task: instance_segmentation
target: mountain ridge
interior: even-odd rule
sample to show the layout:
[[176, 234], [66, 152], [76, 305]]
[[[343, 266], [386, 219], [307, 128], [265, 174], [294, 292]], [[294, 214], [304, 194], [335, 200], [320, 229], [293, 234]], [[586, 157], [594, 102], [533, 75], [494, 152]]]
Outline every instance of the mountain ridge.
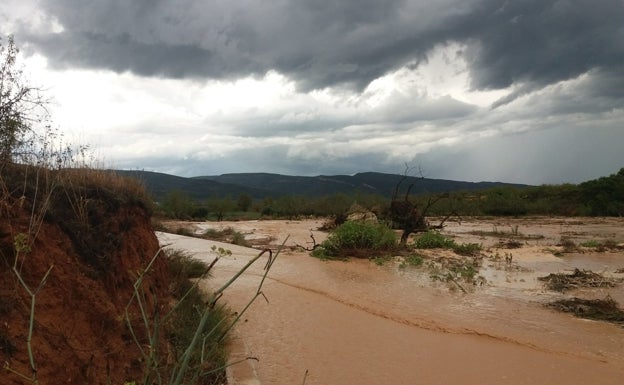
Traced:
[[498, 186], [528, 187], [529, 185], [498, 182], [472, 182], [427, 178], [375, 172], [363, 172], [350, 175], [295, 176], [271, 173], [235, 173], [190, 177], [183, 177], [156, 172], [135, 170], [131, 171], [115, 170], [119, 174], [140, 179], [157, 201], [173, 191], [179, 191], [194, 199], [199, 200], [228, 196], [233, 197], [246, 193], [256, 199], [289, 195], [300, 195], [310, 197], [317, 197], [342, 193], [347, 194], [359, 193], [380, 195], [389, 197], [394, 194], [397, 184], [401, 182], [399, 193], [404, 193], [410, 185], [412, 194], [448, 192], [463, 190], [480, 190]]

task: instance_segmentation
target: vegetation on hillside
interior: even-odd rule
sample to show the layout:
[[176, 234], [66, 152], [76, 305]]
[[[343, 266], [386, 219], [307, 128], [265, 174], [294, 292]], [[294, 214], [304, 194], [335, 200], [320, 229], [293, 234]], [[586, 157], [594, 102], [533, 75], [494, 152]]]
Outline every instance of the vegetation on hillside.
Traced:
[[[568, 184], [535, 186], [520, 188], [506, 186], [474, 191], [454, 191], [443, 194], [409, 194], [409, 200], [417, 209], [427, 208], [426, 215], [444, 217], [452, 213], [458, 216], [512, 216], [516, 217], [530, 215], [567, 216], [624, 216], [624, 167], [618, 173], [576, 185]], [[372, 194], [354, 193], [341, 193], [316, 197], [304, 196], [285, 196], [274, 198], [253, 199], [250, 195], [244, 193], [238, 196], [216, 196], [204, 201], [196, 201], [180, 190], [173, 190], [166, 195], [156, 208], [158, 215], [170, 218], [189, 220], [252, 220], [261, 218], [288, 219], [313, 216], [342, 218], [338, 223], [344, 220], [350, 207], [355, 203], [373, 212], [381, 219], [389, 219], [390, 197]]]

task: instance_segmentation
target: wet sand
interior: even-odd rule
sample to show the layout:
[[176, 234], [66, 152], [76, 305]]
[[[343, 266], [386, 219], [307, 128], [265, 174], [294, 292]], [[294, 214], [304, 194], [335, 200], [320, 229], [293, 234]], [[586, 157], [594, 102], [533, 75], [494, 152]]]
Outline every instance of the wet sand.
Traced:
[[[546, 308], [544, 303], [563, 296], [578, 295], [601, 298], [608, 294], [622, 303], [622, 287], [563, 294], [546, 291], [536, 278], [552, 271], [564, 271], [579, 267], [612, 273], [624, 264], [622, 252], [573, 254], [555, 257], [551, 251], [564, 232], [583, 238], [612, 237], [624, 239], [622, 221], [609, 222], [606, 227], [589, 221], [571, 224], [556, 218], [525, 223], [497, 224], [498, 228], [518, 225], [518, 232], [542, 234], [544, 238], [526, 241], [522, 248], [513, 250], [515, 269], [510, 269], [499, 262], [485, 258], [480, 273], [486, 277], [486, 285], [471, 288], [466, 294], [452, 289], [445, 283], [431, 281], [425, 269], [414, 268], [400, 269], [392, 260], [381, 267], [367, 260], [321, 261], [289, 249], [279, 256], [263, 288], [268, 303], [261, 297], [254, 303], [238, 325], [232, 341], [232, 358], [256, 357], [230, 369], [230, 382], [242, 384], [300, 384], [333, 384], [620, 384], [624, 378], [624, 328], [603, 322], [584, 320]], [[159, 232], [160, 241], [193, 252], [198, 258], [213, 259], [210, 248], [213, 244], [231, 249], [234, 254], [219, 261], [213, 278], [203, 284], [207, 291], [224, 282], [259, 251], [251, 249]], [[273, 236], [275, 245], [291, 234], [286, 245], [303, 245], [310, 240], [310, 230], [318, 227], [319, 221], [267, 221], [201, 224], [195, 226], [231, 226], [256, 237]], [[239, 311], [254, 294], [262, 274], [263, 258], [231, 287], [223, 298], [234, 311]], [[481, 241], [486, 255], [501, 252], [496, 246], [498, 240], [468, 234], [475, 228], [492, 230], [492, 220], [449, 225], [445, 231], [460, 242]], [[320, 242], [325, 234], [314, 231], [315, 239]]]

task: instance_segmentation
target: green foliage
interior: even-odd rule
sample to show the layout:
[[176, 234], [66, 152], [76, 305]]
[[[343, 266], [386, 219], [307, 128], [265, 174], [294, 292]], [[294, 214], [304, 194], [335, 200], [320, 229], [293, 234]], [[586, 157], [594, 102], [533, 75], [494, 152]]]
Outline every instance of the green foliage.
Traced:
[[416, 254], [410, 254], [405, 257], [404, 258], [402, 262], [400, 263], [399, 268], [403, 269], [409, 266], [415, 267], [420, 266], [423, 264], [424, 260], [423, 256]]
[[[494, 215], [499, 216], [544, 215], [563, 215], [624, 216], [624, 168], [616, 174], [577, 185], [569, 184], [533, 186], [498, 186], [482, 190], [456, 191], [446, 194], [444, 199], [440, 199], [441, 193], [426, 193], [410, 196], [409, 200], [419, 209], [427, 208], [426, 216], [445, 216], [452, 213], [462, 216]], [[374, 212], [379, 215], [388, 213], [389, 203], [388, 198], [380, 195], [351, 192], [319, 196], [297, 195], [268, 196], [254, 202], [248, 194], [243, 193], [238, 196], [238, 200], [233, 200], [229, 197], [214, 197], [204, 203], [186, 202], [182, 210], [177, 211], [188, 218], [206, 218], [219, 220], [240, 216], [248, 218], [250, 208], [265, 217], [294, 219], [303, 216], [343, 216], [354, 203]], [[168, 210], [169, 215], [177, 215], [175, 210]], [[434, 206], [428, 204], [435, 200]], [[233, 214], [236, 209], [240, 214]]]
[[206, 202], [206, 206], [209, 212], [215, 216], [217, 221], [222, 221], [227, 213], [235, 210], [236, 205], [229, 196], [220, 198], [216, 197], [210, 199]]
[[227, 227], [221, 230], [213, 229], [206, 229], [201, 237], [203, 238], [225, 242], [241, 246], [249, 247], [250, 245], [248, 241], [245, 238], [244, 234], [240, 232], [235, 230], [231, 227]]
[[451, 267], [449, 271], [455, 275], [462, 278], [465, 281], [470, 282], [474, 281], [474, 279], [478, 272], [478, 268], [471, 264], [459, 264]]
[[580, 246], [587, 248], [593, 248], [600, 252], [611, 250], [619, 248], [616, 240], [610, 239], [606, 240], [599, 241], [597, 240], [592, 240], [586, 241], [581, 243]]
[[[191, 286], [180, 304], [174, 311], [165, 326], [165, 333], [172, 346], [174, 356], [180, 357], [190, 344], [197, 330], [204, 312], [208, 311], [208, 316], [203, 328], [199, 331], [202, 344], [196, 346], [191, 354], [189, 365], [193, 370], [188, 374], [186, 383], [207, 384], [222, 383], [225, 379], [224, 371], [217, 369], [225, 367], [227, 359], [227, 354], [223, 337], [226, 332], [228, 324], [224, 321], [228, 319], [227, 310], [222, 306], [216, 306], [209, 310], [205, 300], [196, 286]], [[209, 372], [214, 370], [218, 371], [208, 376], [199, 377], [200, 372]]]
[[221, 230], [219, 230], [214, 228], [210, 228], [206, 229], [202, 235], [203, 238], [219, 241], [227, 241], [228, 237], [229, 239], [235, 231], [233, 228], [229, 226]]
[[414, 247], [418, 249], [424, 249], [441, 248], [452, 249], [456, 245], [453, 240], [444, 236], [438, 232], [434, 231], [430, 231], [423, 234], [414, 241]]
[[191, 217], [194, 209], [192, 199], [187, 195], [179, 190], [173, 190], [166, 195], [162, 202], [160, 206], [161, 208], [168, 217], [179, 219], [187, 219]]
[[196, 284], [191, 283], [190, 279], [205, 277], [209, 272], [209, 265], [182, 250], [166, 249], [166, 256], [172, 278], [171, 286], [178, 303], [164, 325], [167, 338], [172, 346], [174, 356], [178, 357], [182, 355], [191, 342], [200, 324], [200, 320], [205, 312], [209, 313], [207, 321], [201, 331], [199, 331], [203, 344], [195, 347], [190, 362], [191, 367], [196, 368], [188, 378], [188, 383], [205, 384], [212, 384], [224, 380], [224, 373], [220, 369], [210, 376], [202, 377], [198, 376], [199, 371], [209, 371], [224, 367], [227, 357], [223, 337], [226, 332], [228, 315], [225, 309], [220, 305], [210, 309]]
[[190, 237], [194, 237], [195, 235], [191, 229], [184, 227], [177, 227], [174, 232], [175, 234]]
[[246, 241], [244, 234], [241, 233], [237, 231], [232, 235], [231, 244], [247, 247], [251, 246], [247, 240]]
[[455, 244], [453, 247], [453, 251], [457, 254], [467, 256], [474, 256], [478, 255], [481, 251], [483, 247], [479, 244], [475, 243], [463, 243], [461, 244]]
[[601, 246], [603, 244], [599, 241], [595, 240], [591, 240], [587, 241], [580, 243], [580, 246], [588, 248], [597, 248]]
[[313, 255], [322, 258], [332, 258], [352, 256], [363, 256], [368, 257], [371, 252], [388, 251], [394, 249], [397, 244], [396, 234], [389, 228], [382, 224], [363, 223], [348, 221], [337, 227], [329, 236], [313, 253]]
[[376, 256], [372, 258], [373, 261], [376, 265], [381, 266], [382, 266], [387, 262], [391, 260], [391, 257], [387, 255], [382, 255], [384, 256]]
[[226, 256], [231, 256], [232, 254], [231, 250], [220, 247], [218, 247], [215, 245], [214, 244], [211, 248], [211, 250], [215, 253], [216, 253], [219, 258]]
[[243, 193], [244, 194], [240, 194], [237, 201], [237, 208], [244, 212], [248, 211], [251, 206], [253, 202], [252, 198], [249, 194]]
[[525, 215], [528, 210], [520, 190], [512, 187], [499, 187], [489, 190], [486, 194], [483, 203], [483, 210], [485, 214], [501, 216], [514, 216]]
[[589, 207], [590, 215], [613, 216], [624, 216], [624, 167], [618, 173], [606, 177], [602, 177], [598, 179], [581, 183], [579, 186], [581, 193], [582, 201]]
[[459, 288], [462, 292], [467, 293], [466, 289], [457, 281], [462, 281], [474, 284], [483, 283], [485, 279], [481, 276], [477, 276], [480, 268], [480, 263], [478, 259], [466, 258], [441, 258], [429, 262], [428, 266], [430, 270], [430, 275], [431, 279], [446, 282], [452, 283], [451, 289], [455, 289]]
[[480, 244], [472, 243], [457, 244], [454, 240], [446, 237], [438, 232], [431, 231], [426, 233], [425, 233], [415, 240], [414, 247], [418, 249], [431, 249], [435, 248], [452, 249], [457, 254], [467, 256], [474, 256], [479, 254], [482, 248]]
[[168, 249], [166, 253], [170, 271], [173, 276], [182, 279], [198, 278], [206, 276], [209, 271], [209, 266], [204, 262], [195, 258], [190, 254], [182, 250], [174, 249]]

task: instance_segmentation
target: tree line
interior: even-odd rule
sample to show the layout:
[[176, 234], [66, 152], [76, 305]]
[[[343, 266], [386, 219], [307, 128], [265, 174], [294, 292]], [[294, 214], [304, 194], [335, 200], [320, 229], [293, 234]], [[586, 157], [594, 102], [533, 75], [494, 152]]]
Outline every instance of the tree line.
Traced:
[[[524, 187], [502, 186], [476, 191], [458, 191], [441, 194], [420, 194], [409, 196], [415, 207], [422, 209], [427, 207], [427, 216], [445, 216], [451, 213], [461, 216], [516, 216], [539, 215], [566, 216], [624, 216], [624, 167], [615, 174], [578, 184], [547, 185]], [[355, 193], [351, 194], [340, 193], [318, 197], [309, 197], [297, 195], [290, 195], [274, 198], [253, 199], [250, 195], [244, 193], [234, 197], [230, 196], [215, 197], [202, 201], [195, 201], [182, 191], [173, 190], [158, 205], [158, 211], [164, 216], [181, 219], [210, 220], [271, 218], [288, 219], [312, 216], [345, 216], [354, 204], [371, 211], [383, 218], [390, 206], [390, 197], [372, 194]]]

